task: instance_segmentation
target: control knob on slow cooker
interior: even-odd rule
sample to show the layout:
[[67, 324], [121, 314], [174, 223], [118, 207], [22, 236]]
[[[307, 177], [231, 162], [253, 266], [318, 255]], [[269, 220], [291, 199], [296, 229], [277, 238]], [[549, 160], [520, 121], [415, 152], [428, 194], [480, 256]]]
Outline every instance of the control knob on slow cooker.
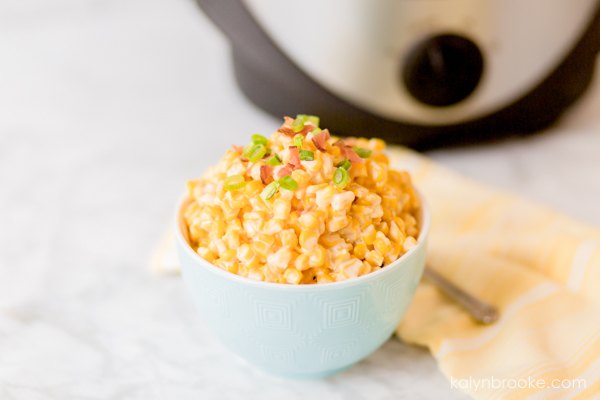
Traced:
[[470, 40], [461, 36], [449, 34], [445, 34], [429, 38], [415, 46], [409, 53], [404, 61], [402, 73], [402, 79], [407, 90], [415, 98], [421, 102], [433, 106], [447, 106], [455, 104], [466, 98], [475, 90], [482, 76], [484, 65], [482, 54], [478, 47]]

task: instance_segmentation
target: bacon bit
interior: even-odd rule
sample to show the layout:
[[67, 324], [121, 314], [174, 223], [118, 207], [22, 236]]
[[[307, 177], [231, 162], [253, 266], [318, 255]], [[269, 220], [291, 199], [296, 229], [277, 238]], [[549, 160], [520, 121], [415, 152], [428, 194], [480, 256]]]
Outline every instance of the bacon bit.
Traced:
[[266, 185], [273, 172], [274, 168], [273, 166], [266, 164], [260, 166], [260, 175], [262, 183]]
[[326, 152], [326, 150], [325, 145], [326, 141], [330, 139], [330, 135], [328, 129], [325, 129], [315, 135], [312, 139], [312, 141], [317, 149], [322, 152]]
[[290, 154], [289, 163], [291, 164], [295, 167], [301, 167], [299, 150], [297, 146], [289, 146], [289, 156]]
[[294, 120], [295, 119], [286, 116], [285, 118], [284, 116], [284, 123], [277, 131], [286, 135], [289, 136], [293, 137], [295, 134], [292, 129], [292, 124]]
[[350, 137], [351, 138], [346, 138], [346, 144], [352, 146], [356, 145], [356, 138]]
[[343, 140], [338, 140], [332, 145], [339, 147], [341, 151], [341, 156], [345, 158], [347, 158], [346, 151], [346, 145]]
[[240, 153], [238, 154], [242, 154], [244, 150], [244, 146], [237, 146], [233, 144], [231, 146], [235, 152]]
[[287, 136], [293, 137], [295, 134], [292, 129], [293, 128], [285, 127], [286, 126], [279, 128], [277, 131], [286, 135]]
[[291, 174], [294, 170], [295, 169], [293, 165], [288, 163], [283, 167], [278, 170], [276, 178], [279, 179], [283, 178], [284, 176], [291, 175]]
[[364, 159], [358, 156], [352, 147], [353, 146], [346, 146], [345, 150], [347, 158], [353, 163], [361, 163], [359, 164], [365, 163]]
[[294, 119], [286, 116], [284, 118], [285, 122], [277, 131], [293, 138], [296, 134], [300, 134], [304, 136], [316, 129], [317, 129], [317, 126], [309, 122], [305, 122], [303, 130], [298, 132], [293, 132], [292, 125]]
[[317, 129], [317, 126], [309, 122], [306, 122], [303, 130], [296, 133], [294, 134], [300, 134], [304, 136], [305, 136], [310, 132], [315, 131], [313, 130]]
[[290, 127], [290, 129], [292, 125], [294, 120], [293, 118], [285, 116], [284, 119], [284, 123], [282, 127], [285, 126]]

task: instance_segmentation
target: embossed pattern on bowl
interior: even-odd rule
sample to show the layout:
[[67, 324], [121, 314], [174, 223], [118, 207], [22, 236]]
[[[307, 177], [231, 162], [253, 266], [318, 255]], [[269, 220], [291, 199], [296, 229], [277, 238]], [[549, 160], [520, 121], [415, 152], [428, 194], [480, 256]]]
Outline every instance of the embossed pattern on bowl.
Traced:
[[176, 225], [177, 244], [183, 277], [194, 302], [204, 321], [229, 349], [263, 371], [283, 377], [295, 379], [317, 379], [333, 375], [347, 369], [382, 345], [392, 334], [411, 302], [424, 267], [427, 236], [430, 223], [429, 212], [424, 202], [418, 219], [420, 231], [417, 245], [398, 260], [376, 272], [344, 281], [317, 285], [290, 285], [255, 281], [226, 272], [203, 260], [187, 243], [185, 224], [181, 216], [181, 210], [187, 201], [184, 197], [177, 208]]

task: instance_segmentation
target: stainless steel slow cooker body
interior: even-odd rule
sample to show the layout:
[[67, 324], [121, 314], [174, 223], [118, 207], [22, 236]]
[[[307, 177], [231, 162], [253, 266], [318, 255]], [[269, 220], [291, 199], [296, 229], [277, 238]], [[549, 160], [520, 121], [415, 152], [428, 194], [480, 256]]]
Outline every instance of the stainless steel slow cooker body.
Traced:
[[277, 116], [300, 112], [320, 115], [327, 126], [339, 135], [379, 136], [391, 141], [422, 149], [482, 140], [534, 131], [550, 125], [586, 89], [593, 74], [595, 60], [600, 47], [599, 0], [306, 0], [302, 2], [271, 0], [197, 0], [204, 11], [228, 36], [232, 44], [236, 78], [243, 92], [260, 107]]

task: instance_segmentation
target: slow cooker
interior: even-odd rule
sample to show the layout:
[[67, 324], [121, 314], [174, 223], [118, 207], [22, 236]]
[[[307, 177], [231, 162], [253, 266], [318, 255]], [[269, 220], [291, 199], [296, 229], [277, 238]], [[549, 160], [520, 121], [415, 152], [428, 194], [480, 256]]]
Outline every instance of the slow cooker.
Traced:
[[469, 143], [537, 131], [552, 124], [589, 86], [600, 46], [600, 2], [596, 0], [305, 0], [301, 2], [278, 0], [198, 0], [200, 7], [226, 35], [231, 43], [236, 80], [243, 93], [259, 107], [278, 117], [299, 113], [319, 115], [325, 126], [337, 135], [370, 137], [374, 136], [422, 150], [443, 146]]

